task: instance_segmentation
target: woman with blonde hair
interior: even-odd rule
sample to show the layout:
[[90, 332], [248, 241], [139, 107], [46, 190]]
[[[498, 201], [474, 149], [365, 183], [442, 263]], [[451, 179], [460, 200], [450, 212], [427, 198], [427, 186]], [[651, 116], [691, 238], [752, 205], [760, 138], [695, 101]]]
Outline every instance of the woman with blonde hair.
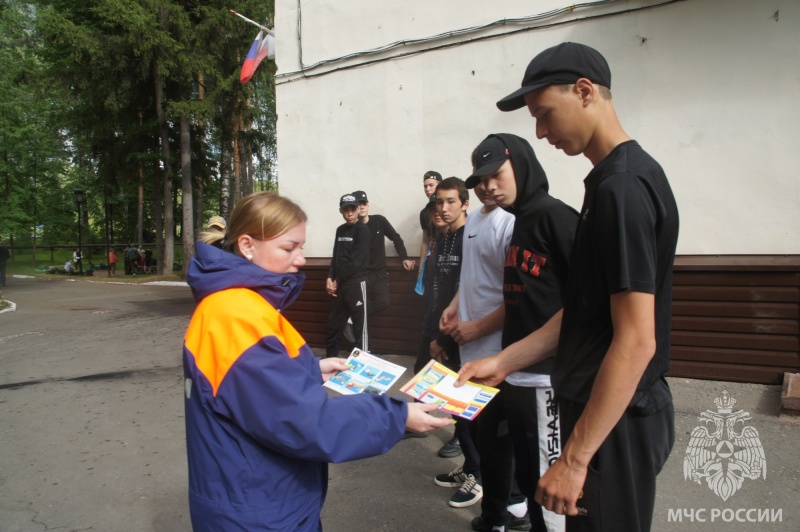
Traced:
[[320, 516], [327, 488], [327, 464], [373, 456], [387, 451], [403, 437], [405, 429], [421, 432], [449, 425], [452, 421], [428, 414], [435, 406], [368, 394], [329, 397], [322, 383], [347, 365], [342, 358], [317, 359], [302, 337], [280, 313], [297, 298], [306, 276], [298, 270], [306, 263], [303, 254], [307, 217], [299, 206], [275, 193], [261, 192], [244, 197], [235, 207], [225, 233], [213, 229], [203, 234], [186, 276], [198, 304], [186, 334], [183, 352], [190, 511], [194, 530], [276, 530], [321, 531]]

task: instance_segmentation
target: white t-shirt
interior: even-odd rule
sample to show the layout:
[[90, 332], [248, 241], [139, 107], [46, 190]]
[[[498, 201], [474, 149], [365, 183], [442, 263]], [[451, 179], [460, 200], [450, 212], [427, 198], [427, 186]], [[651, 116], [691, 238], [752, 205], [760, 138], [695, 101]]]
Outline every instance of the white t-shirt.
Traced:
[[[464, 230], [459, 292], [459, 321], [477, 320], [491, 313], [504, 304], [503, 291], [503, 273], [505, 260], [515, 220], [513, 215], [498, 207], [488, 213], [474, 212], [468, 216]], [[498, 330], [460, 347], [460, 352], [462, 364], [470, 361], [485, 358], [501, 351], [502, 330]]]

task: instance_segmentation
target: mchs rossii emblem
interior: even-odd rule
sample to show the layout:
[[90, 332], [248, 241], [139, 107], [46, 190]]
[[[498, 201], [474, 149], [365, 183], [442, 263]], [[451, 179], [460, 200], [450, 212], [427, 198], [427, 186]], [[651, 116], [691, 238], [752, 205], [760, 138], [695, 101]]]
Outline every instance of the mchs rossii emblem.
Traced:
[[765, 454], [756, 428], [745, 424], [751, 418], [749, 413], [742, 410], [732, 411], [736, 400], [723, 391], [722, 396], [715, 399], [717, 411], [707, 410], [699, 414], [699, 420], [706, 425], [693, 428], [683, 463], [684, 478], [701, 484], [703, 479], [712, 491], [725, 502], [742, 487], [744, 479], [766, 479], [766, 465]]

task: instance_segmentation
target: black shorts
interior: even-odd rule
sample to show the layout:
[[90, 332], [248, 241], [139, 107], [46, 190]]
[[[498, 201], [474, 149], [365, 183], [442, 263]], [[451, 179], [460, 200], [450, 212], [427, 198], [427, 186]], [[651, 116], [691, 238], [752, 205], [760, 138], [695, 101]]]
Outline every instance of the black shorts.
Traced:
[[[656, 477], [667, 460], [675, 440], [673, 404], [669, 402], [664, 408], [650, 415], [644, 415], [626, 411], [590, 462], [584, 489], [584, 495], [577, 503], [580, 512], [586, 514], [566, 518], [566, 531], [571, 532], [579, 531], [620, 530], [633, 532], [650, 530], [655, 502]], [[562, 440], [565, 445], [585, 405], [562, 399], [559, 403], [562, 423]]]

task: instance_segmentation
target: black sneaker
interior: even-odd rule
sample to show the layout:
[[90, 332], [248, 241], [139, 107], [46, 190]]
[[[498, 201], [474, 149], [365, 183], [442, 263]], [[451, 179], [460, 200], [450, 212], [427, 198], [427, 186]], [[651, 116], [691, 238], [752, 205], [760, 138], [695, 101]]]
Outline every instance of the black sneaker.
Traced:
[[437, 454], [441, 457], [448, 458], [456, 457], [462, 454], [460, 443], [458, 437], [454, 436], [454, 437], [441, 447]]
[[530, 531], [532, 527], [529, 515], [527, 513], [522, 517], [516, 517], [512, 514], [510, 514], [510, 518], [508, 522], [505, 526], [501, 525], [492, 525], [485, 521], [482, 516], [478, 516], [471, 521], [472, 530], [480, 532], [509, 531]]
[[465, 474], [462, 467], [459, 467], [449, 473], [436, 475], [434, 481], [436, 485], [444, 487], [461, 487], [470, 475]]
[[468, 474], [467, 479], [456, 493], [451, 498], [448, 504], [452, 507], [459, 508], [467, 507], [475, 504], [481, 500], [483, 495], [482, 485], [479, 480], [475, 478], [472, 474]]

